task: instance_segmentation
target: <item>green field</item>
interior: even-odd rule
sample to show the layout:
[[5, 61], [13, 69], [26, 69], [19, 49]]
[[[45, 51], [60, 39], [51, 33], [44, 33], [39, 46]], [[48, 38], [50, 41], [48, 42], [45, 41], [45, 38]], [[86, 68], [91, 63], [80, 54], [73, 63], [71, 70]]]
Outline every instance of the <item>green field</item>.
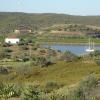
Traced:
[[[95, 62], [91, 60], [87, 62], [86, 60], [80, 60], [82, 61], [74, 62], [68, 62], [60, 61], [53, 65], [51, 65], [45, 68], [41, 68], [37, 66], [33, 66], [29, 67], [29, 62], [24, 63], [20, 62], [21, 63], [17, 62], [1, 62], [0, 65], [5, 67], [9, 66], [7, 67], [12, 67], [12, 72], [6, 75], [2, 75], [1, 73], [0, 77], [0, 80], [5, 82], [9, 81], [7, 82], [28, 82], [37, 81], [41, 84], [43, 85], [44, 84], [49, 81], [55, 81], [60, 84], [62, 84], [69, 85], [74, 84], [78, 82], [84, 77], [92, 73], [95, 73], [98, 78], [100, 78], [100, 66], [97, 66]], [[26, 71], [26, 74], [24, 74], [24, 71]], [[17, 69], [18, 71], [15, 70]], [[18, 72], [19, 70], [19, 74]]]
[[[2, 86], [1, 89], [3, 88], [2, 83], [3, 83], [6, 90], [0, 90], [4, 92], [0, 92], [5, 94], [3, 98], [6, 98], [5, 100], [22, 100], [20, 99], [24, 100], [24, 96], [26, 96], [28, 95], [28, 100], [32, 100], [30, 98], [33, 100], [34, 97], [38, 98], [42, 98], [39, 100], [53, 100], [53, 97], [57, 98], [54, 100], [62, 100], [61, 98], [64, 97], [64, 99], [63, 100], [67, 100], [69, 93], [75, 89], [78, 91], [79, 91], [77, 86], [83, 85], [81, 86], [85, 89], [85, 85], [88, 84], [89, 84], [90, 88], [95, 85], [95, 79], [92, 77], [91, 76], [88, 80], [86, 77], [92, 75], [92, 74], [96, 76], [96, 80], [98, 79], [99, 81], [100, 77], [100, 65], [97, 64], [95, 60], [88, 58], [84, 58], [86, 59], [81, 59], [77, 61], [68, 62], [64, 61], [58, 61], [54, 64], [47, 67], [41, 67], [32, 65], [32, 62], [0, 62], [0, 66], [1, 66], [4, 68], [8, 68], [9, 70], [9, 72], [4, 74], [5, 73], [1, 73], [0, 76], [0, 86]], [[92, 89], [91, 92], [95, 93], [100, 91], [100, 86], [98, 86]], [[13, 91], [13, 87], [14, 85], [14, 93], [16, 93], [17, 94], [8, 97], [10, 99], [7, 99], [7, 96], [10, 92], [11, 91]], [[90, 97], [94, 97], [97, 95], [95, 94], [94, 94]], [[86, 89], [85, 92], [89, 91], [91, 90]], [[39, 92], [41, 94], [33, 94]], [[85, 77], [87, 81], [82, 80], [84, 79], [85, 79]], [[10, 86], [12, 86], [11, 88], [12, 90], [10, 90]], [[78, 98], [76, 94], [75, 96], [77, 98]], [[21, 90], [21, 92], [19, 91], [17, 90]], [[15, 92], [16, 90], [17, 92], [17, 93]], [[44, 92], [48, 91], [47, 92], [47, 93]], [[79, 97], [82, 98], [82, 97], [83, 96]], [[82, 84], [81, 81], [83, 82]], [[87, 82], [89, 82], [91, 83], [88, 83]], [[2, 98], [2, 93], [1, 96]], [[84, 82], [86, 82], [85, 84]], [[75, 93], [77, 93], [76, 91]], [[72, 95], [71, 93], [70, 95]], [[68, 100], [70, 100], [69, 98]], [[72, 100], [74, 100], [73, 98]], [[81, 100], [80, 98], [79, 100]], [[10, 85], [7, 85], [8, 84]], [[6, 91], [8, 92], [5, 92]], [[23, 94], [24, 92], [24, 95]]]
[[[76, 44], [74, 43], [78, 44], [82, 43], [85, 44], [83, 43], [88, 43], [89, 39], [88, 37], [81, 38], [77, 38], [65, 37], [63, 38], [57, 37], [43, 36], [39, 36], [41, 37], [37, 37], [37, 40], [40, 44], [42, 42], [55, 43], [66, 43], [64, 44], [69, 43]], [[95, 43], [96, 45], [96, 43], [99, 44], [100, 44], [100, 39], [98, 38], [91, 38], [91, 41]]]

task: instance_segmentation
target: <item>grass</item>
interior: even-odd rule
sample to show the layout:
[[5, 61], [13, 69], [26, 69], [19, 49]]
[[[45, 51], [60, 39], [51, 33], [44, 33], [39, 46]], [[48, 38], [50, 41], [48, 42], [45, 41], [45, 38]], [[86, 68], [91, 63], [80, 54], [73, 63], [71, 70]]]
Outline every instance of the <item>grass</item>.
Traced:
[[[88, 38], [84, 37], [86, 38], [74, 38], [64, 37], [66, 38], [53, 37], [47, 36], [49, 37], [45, 36], [40, 36], [42, 37], [38, 37], [37, 40], [37, 41], [41, 43], [42, 42], [56, 43], [74, 43], [72, 44], [79, 43], [88, 43]], [[100, 39], [92, 38], [91, 41], [99, 44], [100, 43]]]
[[[50, 81], [55, 81], [59, 83], [60, 84], [64, 84], [69, 85], [74, 84], [78, 82], [84, 77], [92, 73], [95, 73], [98, 78], [100, 78], [100, 66], [97, 66], [94, 61], [89, 61], [91, 62], [87, 61], [89, 62], [84, 61], [70, 62], [58, 61], [57, 63], [46, 68], [42, 68], [35, 66], [31, 66], [31, 74], [28, 75], [24, 75], [24, 76], [21, 74], [16, 74], [15, 71], [7, 75], [0, 75], [0, 80], [7, 82], [7, 81], [10, 82], [18, 82], [16, 81], [23, 82], [31, 82], [36, 81], [43, 85], [47, 82]], [[2, 65], [6, 66], [10, 65], [14, 67], [16, 67], [20, 66], [19, 68], [23, 66], [24, 64], [27, 67], [29, 67], [29, 62], [25, 63], [13, 62], [6, 62], [8, 63], [4, 62], [6, 63], [0, 63]]]
[[[78, 82], [84, 77], [91, 73], [96, 73], [97, 77], [100, 78], [100, 73], [99, 75], [100, 70], [100, 66], [97, 66], [95, 62], [92, 60], [87, 62], [83, 60], [80, 60], [76, 62], [71, 62], [57, 61], [56, 64], [54, 64], [44, 68], [41, 68], [37, 66], [31, 65], [31, 67], [29, 66], [30, 62], [0, 62], [0, 66], [8, 67], [12, 67], [13, 69], [9, 74], [5, 74], [5, 75], [0, 74], [0, 80], [6, 82], [30, 82], [37, 81], [41, 84], [44, 85], [46, 82], [51, 81], [57, 81], [57, 83], [62, 84], [68, 84], [66, 85], [74, 84]], [[9, 47], [9, 48], [13, 49], [13, 53], [19, 53], [16, 55], [20, 55], [24, 53], [29, 53], [29, 50], [27, 51], [22, 50], [21, 47], [13, 46]], [[78, 39], [70, 39], [66, 38], [68, 42], [69, 41], [73, 40], [71, 41], [74, 42], [74, 40], [77, 40], [78, 42], [82, 41]], [[82, 40], [85, 40], [83, 41], [88, 41], [88, 39], [86, 38]], [[34, 51], [33, 49], [33, 53], [35, 52], [39, 54], [38, 51]], [[22, 73], [26, 72], [29, 73], [24, 75], [24, 74]], [[5, 47], [0, 47], [0, 49], [2, 49]], [[19, 70], [20, 74], [18, 73], [17, 73]], [[34, 56], [33, 54], [32, 56]], [[22, 68], [23, 67], [25, 68]], [[16, 71], [17, 69], [17, 72]]]

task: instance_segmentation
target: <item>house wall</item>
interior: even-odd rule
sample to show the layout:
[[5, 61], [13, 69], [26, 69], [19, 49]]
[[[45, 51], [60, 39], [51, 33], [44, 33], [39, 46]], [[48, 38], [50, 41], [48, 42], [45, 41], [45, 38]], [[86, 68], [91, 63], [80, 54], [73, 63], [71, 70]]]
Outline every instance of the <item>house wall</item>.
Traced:
[[14, 39], [10, 38], [6, 38], [5, 40], [5, 44], [6, 43], [16, 44], [19, 43], [20, 40], [17, 38]]

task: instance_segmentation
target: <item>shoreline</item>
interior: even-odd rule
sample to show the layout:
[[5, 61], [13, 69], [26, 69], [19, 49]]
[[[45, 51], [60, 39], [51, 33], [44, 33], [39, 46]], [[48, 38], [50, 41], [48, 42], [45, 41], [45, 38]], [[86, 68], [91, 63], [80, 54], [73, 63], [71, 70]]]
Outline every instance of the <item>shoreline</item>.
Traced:
[[[62, 42], [64, 43], [58, 42], [38, 42], [36, 43], [43, 44], [51, 44], [55, 45], [53, 44], [58, 45], [88, 45], [88, 43], [66, 43]], [[95, 43], [96, 46], [100, 46], [100, 43]]]

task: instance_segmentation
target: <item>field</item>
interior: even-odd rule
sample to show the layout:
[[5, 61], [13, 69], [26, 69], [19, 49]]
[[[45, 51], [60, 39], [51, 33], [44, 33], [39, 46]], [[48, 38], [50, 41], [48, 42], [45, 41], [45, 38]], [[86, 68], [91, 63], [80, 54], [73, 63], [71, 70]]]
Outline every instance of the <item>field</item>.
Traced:
[[[50, 39], [46, 38], [42, 37], [44, 38], [40, 37], [42, 38], [37, 38], [39, 39], [38, 43], [42, 43], [40, 42], [44, 43], [45, 42], [49, 43], [53, 44], [51, 43], [58, 44], [56, 43], [61, 44], [59, 43], [68, 44], [68, 43], [71, 44], [69, 43], [74, 44], [81, 44], [82, 43], [83, 44], [88, 42], [88, 41], [87, 37], [86, 39], [77, 39], [79, 38], [75, 39], [68, 39], [70, 38], [62, 39], [57, 39], [59, 38], [55, 39]], [[92, 40], [96, 43], [95, 44], [99, 45], [100, 43], [99, 44], [100, 39], [94, 39]]]
[[[68, 36], [70, 37], [66, 36], [61, 37], [57, 36], [52, 36], [47, 34], [47, 35], [38, 36], [37, 39], [37, 40], [40, 44], [41, 42], [45, 43], [43, 42], [52, 43], [56, 43], [54, 44], [58, 43], [58, 44], [62, 43], [65, 44], [63, 43], [67, 44], [68, 43], [77, 44], [84, 43], [82, 44], [87, 43], [88, 43], [89, 39], [89, 37], [72, 37]], [[92, 39], [90, 40], [96, 44], [100, 44], [100, 39], [98, 38], [90, 38]]]
[[[33, 98], [42, 98], [38, 100], [53, 100], [53, 98], [57, 98], [54, 100], [62, 100], [61, 98], [63, 97], [63, 100], [66, 100], [70, 92], [74, 90], [79, 88], [76, 86], [80, 86], [82, 83], [82, 87], [85, 88], [85, 84], [84, 82], [88, 82], [89, 81], [91, 83], [85, 83], [88, 84], [89, 84], [90, 88], [95, 85], [95, 81], [94, 78], [90, 77], [89, 80], [84, 81], [81, 83], [82, 80], [86, 77], [93, 74], [96, 76], [96, 79], [100, 79], [100, 65], [97, 65], [96, 61], [92, 59], [89, 60], [89, 57], [87, 62], [87, 59], [83, 59], [76, 61], [70, 62], [62, 61], [58, 61], [54, 64], [47, 67], [41, 67], [32, 65], [32, 63], [30, 62], [0, 62], [0, 66], [1, 66], [4, 68], [8, 68], [10, 72], [6, 73], [1, 73], [0, 71], [0, 86], [2, 86], [2, 82], [4, 84], [8, 84], [10, 85], [4, 85], [4, 86], [7, 92], [4, 92], [5, 90], [1, 90], [4, 95], [5, 100], [21, 100], [21, 99], [23, 96], [23, 99], [22, 100], [24, 100], [23, 92], [26, 97], [27, 95], [29, 99], [27, 100], [34, 100]], [[100, 96], [99, 94], [100, 88], [99, 86], [95, 88], [94, 87], [92, 91], [91, 89], [91, 93], [95, 93], [91, 96], [96, 97], [94, 96], [98, 97]], [[15, 96], [6, 96], [14, 89]], [[35, 92], [32, 94], [31, 91], [31, 90]], [[86, 89], [85, 92], [90, 91]], [[34, 94], [35, 93], [41, 93], [39, 94]], [[10, 88], [12, 89], [10, 91], [9, 87]], [[22, 92], [19, 91], [22, 89]], [[23, 88], [25, 89], [27, 90], [23, 90]], [[72, 100], [76, 100], [77, 99], [73, 99]], [[12, 85], [10, 84], [14, 84], [15, 85]], [[74, 97], [78, 98], [77, 96]], [[78, 91], [80, 90], [76, 90]], [[70, 95], [72, 95], [71, 93]], [[32, 95], [32, 97], [30, 96]], [[71, 99], [67, 99], [69, 100]], [[79, 100], [81, 100], [80, 98]], [[10, 86], [11, 85], [11, 88]], [[13, 87], [14, 86], [16, 87]], [[39, 89], [41, 90], [38, 90]], [[48, 93], [45, 93], [46, 92]], [[2, 94], [1, 95], [2, 97]]]
[[[2, 75], [1, 73], [0, 78], [0, 80], [5, 82], [9, 81], [7, 82], [31, 82], [36, 81], [43, 85], [47, 82], [50, 81], [55, 81], [60, 84], [62, 84], [69, 85], [74, 84], [78, 82], [83, 78], [87, 76], [92, 73], [95, 73], [98, 78], [100, 78], [100, 73], [99, 75], [100, 67], [100, 66], [97, 66], [95, 62], [91, 60], [87, 62], [88, 61], [82, 60], [81, 61], [75, 62], [70, 62], [58, 61], [56, 64], [52, 65], [49, 66], [45, 68], [41, 68], [36, 66], [33, 66], [29, 67], [29, 62], [24, 63], [20, 62], [21, 63], [17, 62], [1, 62], [0, 65], [6, 67], [10, 67], [12, 66], [13, 71], [6, 75]], [[19, 73], [15, 70], [16, 68], [19, 72]], [[24, 68], [22, 67], [26, 67], [26, 69]], [[24, 72], [25, 70], [26, 72], [26, 73]]]

